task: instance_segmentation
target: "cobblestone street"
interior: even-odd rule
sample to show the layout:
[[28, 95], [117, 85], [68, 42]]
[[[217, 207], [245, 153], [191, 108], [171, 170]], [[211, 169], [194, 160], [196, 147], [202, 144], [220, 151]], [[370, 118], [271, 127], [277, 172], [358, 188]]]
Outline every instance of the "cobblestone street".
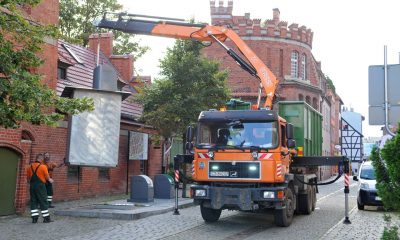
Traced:
[[[344, 198], [341, 179], [337, 183], [321, 187], [318, 196], [317, 209], [310, 215], [299, 215], [295, 217], [291, 226], [287, 228], [275, 227], [272, 214], [266, 213], [249, 213], [230, 211], [223, 211], [220, 221], [213, 224], [205, 224], [200, 214], [199, 207], [192, 207], [179, 210], [181, 215], [177, 216], [167, 213], [132, 221], [127, 221], [104, 219], [54, 216], [55, 221], [50, 224], [30, 224], [30, 217], [6, 217], [0, 219], [0, 239], [30, 239], [34, 238], [49, 239], [149, 239], [264, 239], [373, 239], [379, 239], [383, 231], [384, 223], [383, 216], [384, 212], [368, 207], [366, 211], [358, 211], [356, 205], [356, 185], [352, 184], [350, 196], [350, 207], [351, 211], [350, 218], [353, 224], [347, 225], [342, 223], [344, 215]], [[393, 220], [398, 222], [398, 218], [394, 216]]]

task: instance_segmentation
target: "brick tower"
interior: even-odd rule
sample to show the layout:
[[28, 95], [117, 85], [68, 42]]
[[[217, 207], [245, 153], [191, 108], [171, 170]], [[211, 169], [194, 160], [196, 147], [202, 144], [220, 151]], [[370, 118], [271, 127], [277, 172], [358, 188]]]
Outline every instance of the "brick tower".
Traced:
[[[307, 102], [315, 108], [320, 111], [320, 103], [322, 98], [326, 91], [324, 78], [319, 76], [322, 73], [320, 69], [320, 63], [315, 60], [311, 52], [312, 48], [313, 31], [305, 26], [300, 26], [296, 23], [289, 24], [280, 20], [280, 12], [278, 8], [273, 9], [273, 18], [263, 21], [260, 19], [251, 19], [250, 13], [246, 13], [242, 16], [236, 16], [232, 15], [233, 5], [233, 1], [229, 0], [226, 7], [223, 1], [217, 2], [210, 0], [211, 20], [211, 25], [222, 25], [232, 28], [256, 53], [260, 58], [272, 71], [276, 76], [279, 82], [279, 86], [277, 90], [277, 100], [303, 100]], [[234, 61], [225, 56], [225, 52], [217, 46], [212, 46], [203, 51], [207, 56], [216, 58], [222, 60], [222, 67], [229, 70], [230, 74], [228, 84], [232, 91], [234, 97], [242, 98], [244, 100], [255, 102], [258, 92], [258, 80], [254, 78], [247, 73], [240, 69]], [[233, 47], [231, 43], [227, 42], [230, 47]]]

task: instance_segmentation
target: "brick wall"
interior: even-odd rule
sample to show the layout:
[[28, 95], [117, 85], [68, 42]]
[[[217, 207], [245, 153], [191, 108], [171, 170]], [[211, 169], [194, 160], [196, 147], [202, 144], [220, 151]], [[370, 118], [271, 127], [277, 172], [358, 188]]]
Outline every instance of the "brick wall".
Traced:
[[47, 25], [48, 24], [57, 25], [59, 21], [59, 1], [57, 0], [41, 0], [41, 1], [37, 6], [33, 8], [25, 6], [23, 8], [26, 12], [29, 15], [35, 20], [42, 23]]
[[[26, 168], [29, 164], [30, 160], [34, 160], [36, 155], [40, 153], [49, 152], [51, 156], [51, 160], [58, 164], [63, 163], [66, 156], [67, 146], [67, 129], [60, 127], [56, 128], [44, 126], [33, 126], [25, 124], [21, 129], [12, 130], [8, 129], [0, 129], [0, 147], [6, 147], [20, 154], [21, 159], [18, 165], [17, 180], [16, 203], [16, 209], [18, 213], [23, 212], [29, 200], [29, 186], [26, 182]], [[125, 193], [126, 189], [127, 175], [128, 135], [121, 135], [120, 140], [118, 166], [109, 170], [110, 180], [98, 179], [98, 168], [94, 167], [81, 167], [79, 182], [68, 179], [67, 172], [68, 166], [57, 168], [53, 171], [54, 186], [54, 201], [64, 201], [102, 195], [108, 195], [120, 193]], [[148, 170], [147, 174], [152, 178], [157, 174], [161, 173], [162, 157], [162, 150], [160, 146], [150, 145], [149, 150]], [[140, 175], [140, 161], [129, 161], [129, 177], [135, 175]], [[151, 133], [152, 130], [122, 124], [121, 129]], [[32, 140], [21, 140], [21, 135], [23, 131], [28, 132], [32, 136]]]

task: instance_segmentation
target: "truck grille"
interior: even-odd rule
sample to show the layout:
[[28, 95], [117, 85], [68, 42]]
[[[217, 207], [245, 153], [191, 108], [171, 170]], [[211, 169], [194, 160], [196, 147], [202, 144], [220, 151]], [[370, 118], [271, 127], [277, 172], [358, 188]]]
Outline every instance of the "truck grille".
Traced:
[[260, 179], [261, 172], [260, 166], [260, 162], [256, 162], [254, 161], [250, 162], [248, 161], [244, 162], [232, 161], [227, 162], [227, 161], [222, 162], [210, 161], [209, 166], [208, 174], [210, 179]]

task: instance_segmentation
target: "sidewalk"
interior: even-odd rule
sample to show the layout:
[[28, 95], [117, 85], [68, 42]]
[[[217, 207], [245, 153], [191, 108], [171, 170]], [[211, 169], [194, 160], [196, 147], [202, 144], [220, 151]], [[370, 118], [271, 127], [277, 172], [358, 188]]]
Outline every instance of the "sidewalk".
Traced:
[[341, 239], [345, 240], [352, 239], [381, 239], [386, 223], [383, 218], [384, 214], [391, 215], [392, 217], [392, 226], [395, 224], [400, 227], [400, 217], [399, 213], [390, 212], [386, 212], [376, 207], [372, 207], [366, 206], [364, 210], [358, 210], [357, 207], [354, 208], [349, 216], [351, 224], [343, 224], [343, 220], [340, 221], [323, 235], [320, 239]]
[[[82, 200], [66, 202], [64, 203], [55, 203], [56, 208], [51, 211], [56, 215], [63, 216], [81, 217], [100, 218], [124, 220], [134, 220], [169, 212], [173, 212], [175, 204], [175, 199], [154, 199], [154, 202], [144, 203], [138, 203], [128, 202], [129, 196], [127, 195], [121, 195], [115, 196], [94, 198]], [[193, 200], [189, 198], [179, 198], [179, 209], [191, 206], [193, 205]], [[179, 196], [181, 196], [181, 192], [179, 192]]]

